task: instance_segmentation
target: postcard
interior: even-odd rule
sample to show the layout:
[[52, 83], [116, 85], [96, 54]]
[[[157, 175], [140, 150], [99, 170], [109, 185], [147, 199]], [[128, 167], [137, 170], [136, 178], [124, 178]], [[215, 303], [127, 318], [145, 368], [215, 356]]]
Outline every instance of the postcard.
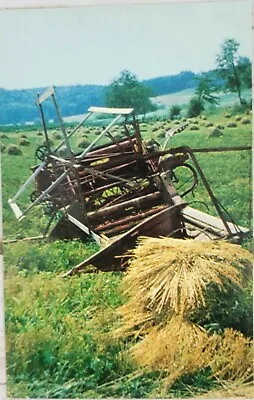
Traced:
[[0, 10], [0, 137], [1, 159], [2, 258], [0, 380], [3, 396], [6, 384], [8, 398], [194, 398], [253, 397], [252, 252], [252, 63], [251, 0], [236, 1], [122, 2], [45, 2], [43, 6], [28, 3], [16, 8], [3, 3]]

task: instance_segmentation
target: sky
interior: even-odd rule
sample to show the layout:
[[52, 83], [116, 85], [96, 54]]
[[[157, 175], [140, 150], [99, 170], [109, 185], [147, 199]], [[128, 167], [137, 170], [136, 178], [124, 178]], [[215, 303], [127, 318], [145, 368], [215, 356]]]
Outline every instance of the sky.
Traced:
[[138, 79], [147, 79], [155, 77], [176, 74], [182, 71], [190, 70], [197, 73], [216, 68], [215, 60], [225, 39], [234, 38], [240, 43], [239, 53], [252, 59], [251, 30], [251, 1], [238, 2], [178, 4], [160, 4], [107, 6], [27, 10], [0, 10], [0, 88], [13, 89], [81, 84], [99, 84], [106, 85], [119, 76], [121, 70], [126, 69], [137, 75]]

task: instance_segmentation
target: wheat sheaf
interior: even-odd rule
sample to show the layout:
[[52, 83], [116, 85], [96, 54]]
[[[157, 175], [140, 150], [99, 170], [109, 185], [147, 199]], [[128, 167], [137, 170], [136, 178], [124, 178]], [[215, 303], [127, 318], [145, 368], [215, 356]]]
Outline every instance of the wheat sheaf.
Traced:
[[140, 365], [167, 370], [168, 374], [167, 385], [171, 384], [179, 377], [187, 373], [191, 373], [209, 366], [214, 376], [224, 379], [238, 379], [248, 380], [252, 375], [252, 341], [233, 329], [226, 329], [220, 334], [212, 334], [191, 320], [192, 312], [201, 307], [206, 306], [208, 288], [212, 284], [218, 287], [220, 291], [224, 291], [232, 285], [241, 289], [244, 279], [251, 277], [253, 257], [251, 253], [239, 246], [222, 241], [218, 242], [204, 242], [167, 238], [155, 238], [141, 237], [136, 248], [132, 252], [132, 258], [122, 284], [123, 291], [129, 300], [119, 310], [122, 320], [122, 326], [115, 332], [116, 336], [136, 335], [136, 342], [131, 349], [132, 354]]
[[169, 312], [180, 314], [185, 314], [201, 305], [205, 305], [206, 301], [205, 296], [206, 289], [209, 284], [214, 283], [223, 289], [224, 285], [231, 282], [241, 287], [242, 274], [241, 269], [246, 269], [246, 261], [250, 266], [252, 262], [252, 255], [246, 250], [237, 245], [235, 245], [225, 242], [200, 242], [193, 240], [187, 240], [167, 238], [155, 238], [141, 237], [137, 246], [132, 253], [133, 257], [123, 282], [123, 286], [125, 293], [131, 296], [133, 303], [144, 305], [149, 310], [153, 310], [158, 313], [162, 313], [165, 309]]

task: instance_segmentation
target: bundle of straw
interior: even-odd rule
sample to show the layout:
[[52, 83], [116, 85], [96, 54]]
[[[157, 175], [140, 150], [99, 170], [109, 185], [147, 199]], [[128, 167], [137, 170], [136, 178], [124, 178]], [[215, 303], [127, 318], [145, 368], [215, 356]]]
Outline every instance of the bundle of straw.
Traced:
[[137, 246], [132, 253], [133, 257], [123, 281], [123, 292], [129, 296], [129, 301], [119, 309], [123, 319], [123, 326], [117, 331], [116, 335], [137, 335], [140, 339], [130, 350], [140, 365], [167, 370], [168, 374], [167, 384], [171, 384], [181, 375], [199, 370], [205, 367], [210, 367], [216, 377], [225, 377], [229, 372], [229, 375], [246, 379], [250, 377], [251, 357], [252, 352], [249, 339], [244, 338], [241, 334], [230, 329], [225, 331], [223, 336], [216, 334], [212, 335], [207, 331], [191, 321], [191, 316], [196, 309], [206, 306], [207, 288], [212, 284], [225, 291], [231, 284], [240, 288], [246, 271], [251, 269], [252, 261], [252, 254], [238, 246], [224, 242], [204, 242], [167, 238], [151, 238], [141, 237]]

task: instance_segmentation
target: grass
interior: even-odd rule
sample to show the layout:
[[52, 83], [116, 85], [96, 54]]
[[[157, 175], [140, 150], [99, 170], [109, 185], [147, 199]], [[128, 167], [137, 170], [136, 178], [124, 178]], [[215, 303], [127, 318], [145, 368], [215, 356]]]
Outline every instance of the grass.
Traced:
[[[68, 269], [73, 267], [83, 260], [87, 258], [99, 249], [96, 243], [92, 241], [85, 244], [79, 240], [67, 241], [57, 241], [49, 243], [45, 241], [33, 242], [18, 242], [4, 245], [4, 258], [7, 271], [10, 267], [15, 267], [19, 270], [27, 273], [48, 272], [53, 272], [61, 274]], [[48, 256], [50, 251], [50, 258]]]
[[[101, 331], [95, 334], [95, 326], [91, 322], [94, 316], [104, 312], [108, 309], [114, 309], [119, 303], [119, 299], [116, 294], [119, 277], [106, 274], [76, 277], [70, 282], [59, 277], [55, 273], [43, 272], [36, 274], [25, 275], [14, 273], [13, 269], [6, 276], [6, 289], [8, 296], [6, 305], [7, 341], [7, 362], [12, 378], [13, 386], [10, 390], [13, 395], [20, 396], [25, 394], [17, 392], [20, 380], [26, 387], [26, 396], [36, 397], [38, 393], [43, 393], [43, 397], [55, 397], [58, 391], [61, 396], [82, 395], [83, 392], [104, 382], [122, 374], [128, 367], [121, 363], [119, 356], [120, 348], [117, 343], [104, 344], [99, 340], [102, 333], [101, 325], [106, 330], [108, 313], [102, 314], [97, 324]], [[42, 392], [41, 382], [48, 381]], [[64, 387], [60, 389], [64, 383]]]
[[[163, 390], [166, 375], [163, 371], [140, 368], [130, 355], [129, 348], [136, 343], [136, 338], [122, 339], [113, 339], [111, 333], [120, 326], [116, 309], [127, 302], [120, 289], [122, 275], [114, 273], [85, 274], [65, 280], [58, 276], [96, 251], [97, 247], [92, 241], [87, 243], [76, 241], [36, 242], [21, 242], [4, 245], [5, 288], [5, 308], [7, 348], [8, 397], [88, 397], [92, 398], [119, 397], [153, 398], [161, 397], [162, 393], [167, 397], [184, 397], [217, 388], [218, 382], [212, 379], [208, 370], [188, 374], [176, 380], [166, 393]], [[197, 155], [198, 159], [216, 195], [238, 223], [250, 228], [251, 222], [251, 178], [250, 174], [251, 156], [250, 152], [238, 152], [234, 153]], [[23, 156], [9, 156], [5, 150], [2, 154], [3, 216], [5, 239], [20, 238], [42, 234], [49, 218], [40, 207], [29, 215], [21, 222], [17, 222], [8, 204], [8, 199], [12, 197], [31, 173], [30, 167], [38, 163], [34, 156], [36, 148], [43, 142], [43, 137], [38, 135], [38, 130], [30, 130], [25, 133], [31, 145], [22, 147]], [[202, 119], [197, 118], [200, 131], [186, 130], [172, 138], [169, 146], [174, 147], [185, 145], [196, 147], [247, 145], [251, 144], [251, 125], [238, 123], [238, 128], [226, 128], [228, 120], [224, 115], [225, 109], [207, 116], [207, 121], [224, 125], [223, 136], [208, 139], [209, 129], [201, 125]], [[158, 136], [161, 132], [175, 125], [170, 121], [154, 122], [141, 125], [143, 138], [147, 140], [153, 138], [162, 143], [164, 139]], [[194, 199], [190, 194], [187, 199], [196, 207], [206, 211], [203, 201], [208, 205], [212, 214], [216, 214], [203, 187], [199, 185]], [[18, 145], [23, 132], [13, 132], [9, 130], [6, 138], [1, 138], [1, 142], [7, 147], [11, 143]], [[95, 129], [91, 128], [88, 132], [80, 131], [73, 143], [76, 147], [84, 132], [91, 141], [96, 137]], [[30, 203], [29, 195], [33, 190], [32, 186], [18, 201], [22, 209]], [[51, 131], [50, 136], [56, 144], [59, 142]], [[244, 113], [237, 112], [241, 117]]]
[[[236, 223], [248, 227], [250, 226], [251, 216], [251, 151], [238, 152], [199, 154], [195, 155], [208, 180], [215, 195], [232, 216]], [[200, 131], [190, 131], [191, 124], [182, 132], [174, 136], [169, 143], [169, 147], [176, 147], [184, 145], [194, 148], [228, 146], [251, 146], [251, 125], [246, 125], [238, 124], [238, 127], [234, 129], [225, 127], [222, 137], [208, 138], [209, 132], [209, 128], [201, 125], [202, 119], [198, 119]], [[195, 207], [203, 211], [208, 211], [202, 203], [209, 207], [209, 212], [213, 215], [217, 215], [216, 212], [208, 198], [205, 188], [200, 184], [195, 193], [195, 198], [190, 195], [186, 198]], [[211, 115], [207, 119], [215, 125], [218, 124], [225, 126], [227, 120], [224, 115], [224, 110], [219, 113]], [[157, 137], [149, 128], [145, 134], [147, 137], [152, 135]], [[162, 143], [164, 141], [158, 137], [157, 140]]]

